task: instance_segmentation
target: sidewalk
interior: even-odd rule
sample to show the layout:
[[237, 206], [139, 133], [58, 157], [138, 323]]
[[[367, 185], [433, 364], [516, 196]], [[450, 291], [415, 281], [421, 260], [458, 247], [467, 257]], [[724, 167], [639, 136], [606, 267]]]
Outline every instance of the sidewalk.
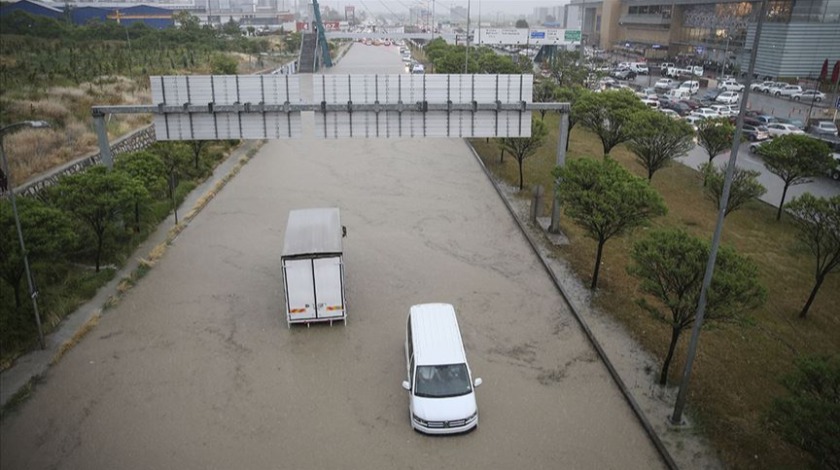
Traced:
[[[32, 351], [18, 358], [12, 367], [0, 373], [0, 407], [5, 406], [13, 396], [34, 378], [45, 374], [64, 344], [71, 340], [90, 320], [102, 314], [104, 305], [116, 294], [119, 283], [130, 275], [139, 266], [139, 259], [147, 256], [154, 247], [166, 241], [169, 231], [175, 224], [175, 217], [172, 213], [168, 218], [161, 222], [157, 229], [143, 243], [139, 245], [127, 263], [119, 270], [111, 281], [99, 289], [95, 296], [63, 320], [57, 329], [45, 337], [46, 349]], [[229, 174], [242, 157], [246, 156], [249, 150], [259, 148], [262, 141], [244, 141], [225, 160], [218, 165], [211, 176], [189, 194], [179, 208], [179, 222], [188, 224], [184, 217], [208, 191]]]

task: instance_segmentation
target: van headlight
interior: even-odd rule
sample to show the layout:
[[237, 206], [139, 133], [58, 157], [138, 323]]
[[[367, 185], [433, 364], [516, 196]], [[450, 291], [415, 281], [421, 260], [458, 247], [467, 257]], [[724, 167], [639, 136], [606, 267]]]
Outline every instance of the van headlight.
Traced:
[[423, 426], [428, 426], [428, 422], [427, 421], [422, 419], [415, 414], [412, 414], [412, 417], [415, 422]]
[[470, 423], [476, 420], [477, 418], [477, 411], [474, 413], [465, 420], [467, 422], [465, 423]]

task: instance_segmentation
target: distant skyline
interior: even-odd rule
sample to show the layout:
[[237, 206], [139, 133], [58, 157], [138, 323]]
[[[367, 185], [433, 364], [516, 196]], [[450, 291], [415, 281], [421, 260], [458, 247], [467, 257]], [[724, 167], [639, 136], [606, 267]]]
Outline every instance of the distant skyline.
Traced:
[[[470, 0], [471, 17], [477, 18], [480, 5], [481, 15], [494, 15], [499, 12], [510, 15], [532, 16], [535, 7], [550, 7], [561, 6], [569, 3], [568, 1], [546, 0]], [[369, 10], [375, 13], [408, 13], [409, 7], [427, 5], [431, 8], [432, 0], [318, 0], [321, 6], [328, 6], [342, 11], [345, 6], [352, 5], [359, 11]], [[443, 15], [448, 15], [449, 8], [459, 6], [466, 8], [468, 4], [468, 0], [435, 0], [435, 11]], [[286, 0], [287, 4], [295, 0]]]

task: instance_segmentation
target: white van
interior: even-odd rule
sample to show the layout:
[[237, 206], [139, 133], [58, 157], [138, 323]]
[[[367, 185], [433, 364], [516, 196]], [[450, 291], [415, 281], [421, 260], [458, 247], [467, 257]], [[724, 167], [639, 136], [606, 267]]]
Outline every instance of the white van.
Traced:
[[699, 90], [700, 86], [699, 81], [689, 80], [681, 83], [678, 89], [683, 89], [687, 90], [691, 95], [696, 94]]
[[443, 303], [431, 303], [411, 306], [407, 321], [405, 347], [407, 378], [401, 386], [409, 392], [410, 421], [413, 429], [430, 434], [447, 434], [465, 432], [478, 426], [478, 415], [474, 389], [482, 383], [480, 377], [473, 380], [468, 366], [454, 307]]

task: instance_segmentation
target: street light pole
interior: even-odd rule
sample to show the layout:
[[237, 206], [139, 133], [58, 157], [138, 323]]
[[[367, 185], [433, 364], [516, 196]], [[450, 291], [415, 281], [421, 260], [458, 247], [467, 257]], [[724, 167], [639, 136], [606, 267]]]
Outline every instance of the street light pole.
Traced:
[[673, 413], [669, 418], [671, 425], [682, 425], [682, 415], [687, 397], [689, 383], [705, 313], [708, 293], [712, 279], [725, 216], [730, 194], [738, 152], [741, 140], [745, 114], [750, 92], [750, 86], [755, 69], [755, 65], [761, 33], [767, 8], [768, 0], [761, 0], [754, 40], [753, 41], [747, 77], [741, 101], [729, 160], [725, 175], [724, 183], [715, 230], [710, 247], [710, 252], [703, 279], [691, 336], [687, 352], [687, 357], [680, 386]]
[[46, 121], [25, 121], [16, 123], [0, 128], [0, 160], [2, 164], [3, 173], [5, 174], [14, 217], [21, 251], [23, 257], [26, 277], [33, 306], [36, 324], [39, 338], [39, 342], [41, 349], [45, 349], [45, 344], [38, 306], [37, 299], [38, 293], [34, 285], [34, 280], [31, 273], [29, 264], [19, 217], [17, 209], [14, 185], [8, 168], [8, 164], [3, 147], [3, 136], [7, 133], [19, 128], [27, 127], [36, 128], [45, 128], [50, 126]]
[[466, 37], [465, 43], [466, 45], [465, 59], [464, 70], [464, 74], [468, 73], [469, 50], [470, 36], [470, 8], [471, 2], [468, 0], [467, 16]]

